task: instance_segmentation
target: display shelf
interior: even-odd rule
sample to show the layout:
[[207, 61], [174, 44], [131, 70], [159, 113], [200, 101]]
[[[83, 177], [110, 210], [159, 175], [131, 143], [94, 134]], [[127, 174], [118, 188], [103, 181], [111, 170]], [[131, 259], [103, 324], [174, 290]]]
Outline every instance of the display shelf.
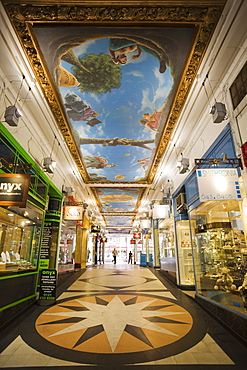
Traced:
[[[230, 274], [236, 278], [237, 280], [241, 278], [240, 268], [241, 264], [246, 264], [246, 257], [239, 247], [243, 242], [242, 234], [230, 227], [231, 222], [222, 224], [218, 223], [205, 225], [204, 231], [195, 233], [195, 239], [200, 258], [201, 271], [204, 276], [211, 277], [209, 276], [216, 277], [221, 275], [221, 268], [227, 268], [230, 270]], [[222, 227], [213, 227], [215, 226], [224, 226]]]

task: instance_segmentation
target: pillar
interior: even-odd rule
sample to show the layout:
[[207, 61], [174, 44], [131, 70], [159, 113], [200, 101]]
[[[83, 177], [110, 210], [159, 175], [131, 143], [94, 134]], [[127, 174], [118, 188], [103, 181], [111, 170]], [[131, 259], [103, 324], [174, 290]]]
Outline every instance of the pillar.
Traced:
[[159, 239], [159, 234], [158, 223], [158, 219], [154, 219], [153, 222], [153, 236], [154, 254], [154, 267], [160, 267], [160, 256]]

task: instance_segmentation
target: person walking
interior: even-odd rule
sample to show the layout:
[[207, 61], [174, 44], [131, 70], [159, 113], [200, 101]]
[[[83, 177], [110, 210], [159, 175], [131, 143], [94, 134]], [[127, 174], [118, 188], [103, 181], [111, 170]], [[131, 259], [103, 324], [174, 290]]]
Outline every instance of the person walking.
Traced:
[[115, 247], [112, 252], [113, 256], [113, 263], [116, 264], [116, 258], [118, 254], [117, 250], [116, 249]]
[[132, 257], [133, 255], [131, 251], [129, 253], [128, 265], [130, 262], [132, 265]]

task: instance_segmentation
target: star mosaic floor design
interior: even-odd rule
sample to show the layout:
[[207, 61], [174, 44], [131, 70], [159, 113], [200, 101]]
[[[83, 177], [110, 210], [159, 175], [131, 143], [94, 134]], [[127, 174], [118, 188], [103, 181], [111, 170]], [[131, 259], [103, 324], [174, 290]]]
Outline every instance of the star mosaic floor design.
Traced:
[[[135, 356], [135, 362], [139, 362], [146, 358], [147, 353], [155, 358], [164, 358], [163, 348], [168, 347], [172, 350], [172, 345], [182, 341], [184, 337], [189, 334], [193, 327], [193, 320], [191, 314], [174, 300], [142, 294], [104, 294], [100, 293], [95, 295], [74, 297], [70, 299], [66, 299], [47, 309], [38, 317], [35, 323], [36, 331], [42, 339], [62, 350], [73, 352], [76, 357], [83, 353], [83, 358], [91, 353], [90, 362], [94, 364], [94, 356], [98, 359], [101, 354], [103, 362], [111, 355], [120, 356], [123, 363], [131, 363], [131, 356]], [[173, 351], [178, 351], [176, 344]], [[166, 352], [166, 356], [170, 355], [170, 351]], [[136, 355], [139, 360], [136, 361]]]
[[73, 284], [71, 286], [66, 292], [87, 291], [94, 292], [102, 290], [117, 291], [124, 291], [134, 290], [138, 291], [143, 290], [150, 290], [154, 291], [157, 290], [164, 291], [164, 287], [161, 283], [150, 271], [131, 269], [123, 271], [119, 269], [115, 270], [105, 269], [107, 270], [99, 270], [93, 271], [87, 270], [84, 275]]
[[[40, 368], [46, 366], [50, 369], [59, 366], [70, 369], [79, 367], [88, 368], [94, 366], [100, 366], [105, 369], [142, 366], [153, 368], [153, 366], [170, 366], [179, 370], [183, 366], [192, 369], [193, 365], [203, 368], [216, 368], [219, 363], [221, 369], [231, 366], [235, 369], [233, 360], [224, 352], [225, 342], [221, 348], [212, 337], [204, 314], [195, 305], [176, 289], [167, 282], [156, 278], [153, 272], [139, 268], [134, 271], [130, 268], [126, 271], [108, 269], [104, 267], [88, 269], [63, 291], [57, 300], [55, 305], [45, 307], [39, 306], [24, 320], [20, 322], [17, 333], [7, 333], [3, 340], [9, 344], [0, 355], [0, 366], [21, 368]], [[239, 365], [240, 361], [235, 347], [233, 356]], [[237, 370], [243, 369], [236, 365]], [[117, 288], [114, 292], [112, 286]], [[100, 282], [101, 286], [95, 283]]]
[[142, 276], [134, 277], [129, 273], [126, 273], [122, 271], [118, 270], [117, 271], [109, 273], [108, 275], [104, 275], [103, 280], [101, 276], [96, 277], [82, 278], [77, 281], [84, 283], [89, 283], [100, 286], [100, 287], [109, 288], [113, 290], [122, 290], [128, 288], [130, 288], [137, 285], [155, 282], [158, 282], [157, 278], [151, 278]]

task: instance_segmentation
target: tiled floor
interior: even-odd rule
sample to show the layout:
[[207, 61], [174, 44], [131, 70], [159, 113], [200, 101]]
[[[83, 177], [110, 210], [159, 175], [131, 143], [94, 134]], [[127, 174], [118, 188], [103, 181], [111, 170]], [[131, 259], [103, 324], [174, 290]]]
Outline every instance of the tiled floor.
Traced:
[[225, 369], [247, 370], [247, 349], [196, 304], [193, 299], [182, 292], [160, 275], [158, 271], [133, 265], [115, 265], [108, 264], [88, 269], [76, 279], [71, 278], [71, 285], [59, 296], [55, 305], [45, 307], [36, 305], [1, 334], [0, 345], [0, 369], [55, 369], [59, 367], [65, 369], [91, 368], [96, 366], [105, 369], [135, 368], [154, 369], [161, 367], [167, 369]]

